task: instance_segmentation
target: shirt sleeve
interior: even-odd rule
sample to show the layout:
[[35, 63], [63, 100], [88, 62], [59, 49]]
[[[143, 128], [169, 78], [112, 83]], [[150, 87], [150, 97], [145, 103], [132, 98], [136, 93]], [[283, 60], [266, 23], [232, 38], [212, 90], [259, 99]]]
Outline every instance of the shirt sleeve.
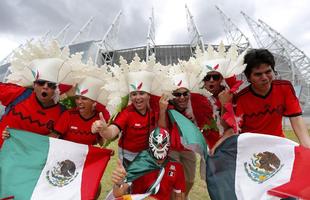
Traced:
[[104, 105], [103, 105], [99, 103], [96, 104], [96, 109], [98, 112], [102, 112], [104, 118], [106, 122], [108, 122], [110, 118], [110, 114]]
[[289, 117], [291, 117], [298, 116], [302, 114], [302, 110], [300, 106], [299, 101], [295, 94], [295, 91], [291, 83], [287, 84], [289, 85], [284, 85], [282, 86], [282, 90], [284, 94], [285, 100], [285, 107], [284, 116]]
[[113, 124], [117, 126], [120, 130], [124, 130], [126, 127], [128, 123], [129, 115], [126, 109], [124, 110], [118, 114], [116, 118], [113, 122]]
[[10, 104], [13, 101], [27, 89], [25, 88], [14, 84], [6, 83], [0, 83], [0, 100], [2, 105], [6, 106]]
[[57, 132], [62, 135], [64, 135], [68, 132], [69, 128], [70, 116], [69, 111], [65, 111], [60, 117], [57, 121], [55, 126], [54, 129]]
[[185, 181], [185, 177], [183, 168], [181, 164], [177, 164], [179, 165], [176, 165], [177, 172], [177, 176], [176, 181], [174, 185], [174, 192], [179, 193], [183, 192], [184, 193], [186, 188]]

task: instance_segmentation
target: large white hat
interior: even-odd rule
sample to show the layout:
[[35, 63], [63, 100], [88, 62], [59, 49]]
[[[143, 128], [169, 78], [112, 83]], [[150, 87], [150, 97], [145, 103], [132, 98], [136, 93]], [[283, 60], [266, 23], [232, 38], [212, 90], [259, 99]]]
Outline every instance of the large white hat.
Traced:
[[102, 93], [101, 91], [104, 85], [104, 81], [96, 78], [95, 77], [87, 76], [78, 83], [76, 87], [76, 91], [75, 94], [78, 95], [83, 96], [98, 102], [104, 105], [106, 102], [104, 96], [105, 95], [101, 95]]
[[173, 83], [177, 89], [180, 88], [184, 88], [188, 89], [190, 88], [189, 83], [189, 81], [186, 73], [178, 73], [180, 74], [176, 74], [172, 76], [172, 79]]
[[[167, 84], [164, 80], [166, 86], [162, 86], [166, 91], [164, 92], [170, 92], [170, 93], [175, 90], [181, 88], [185, 88], [189, 90], [193, 93], [198, 93], [202, 94], [206, 96], [210, 96], [210, 93], [208, 91], [204, 90], [200, 84], [205, 74], [204, 75], [205, 70], [198, 65], [196, 60], [193, 58], [191, 58], [187, 61], [181, 61], [180, 59], [178, 64], [176, 64], [167, 66], [167, 71], [159, 69], [161, 73], [156, 76], [163, 77], [167, 77], [171, 84]], [[158, 70], [158, 67], [153, 70]]]
[[44, 44], [39, 41], [35, 43], [30, 42], [16, 51], [15, 52], [12, 59], [10, 69], [9, 67], [10, 74], [6, 78], [6, 82], [14, 83], [23, 86], [32, 86], [33, 81], [40, 79], [49, 81], [57, 83], [62, 83], [72, 85], [74, 81], [70, 78], [69, 74], [80, 68], [82, 64], [83, 64], [81, 60], [82, 56], [79, 53], [69, 56], [69, 49], [65, 46], [62, 50], [56, 41], [54, 40]]
[[123, 98], [131, 92], [136, 91], [144, 91], [152, 94], [154, 84], [153, 80], [155, 75], [153, 70], [155, 63], [153, 55], [150, 60], [146, 62], [141, 60], [136, 53], [133, 59], [129, 65], [126, 60], [122, 57], [120, 57], [120, 65], [109, 66], [105, 65], [100, 67], [105, 70], [105, 72], [108, 76], [106, 79], [106, 83], [104, 87], [108, 93], [108, 100], [107, 107], [110, 112], [114, 112], [117, 107], [121, 104]]
[[57, 83], [59, 82], [58, 77], [59, 79], [60, 70], [61, 72], [63, 66], [65, 62], [64, 60], [57, 58], [48, 58], [44, 59], [36, 59], [31, 62], [29, 67], [31, 70], [35, 81], [36, 80], [44, 80]]
[[244, 70], [246, 66], [247, 65], [243, 63], [244, 57], [245, 53], [246, 55], [247, 50], [245, 50], [242, 54], [238, 56], [237, 46], [233, 44], [231, 46], [227, 52], [226, 51], [223, 43], [221, 42], [218, 48], [218, 51], [214, 50], [214, 49], [210, 44], [208, 47], [206, 52], [202, 53], [200, 49], [198, 51], [197, 49], [196, 57], [199, 64], [203, 67], [205, 71], [205, 76], [208, 72], [212, 71], [216, 71], [220, 73], [221, 73], [224, 78], [229, 78], [235, 75], [237, 75], [241, 74]]
[[143, 91], [149, 93], [151, 92], [151, 88], [154, 75], [152, 72], [146, 71], [139, 71], [135, 72], [129, 72], [127, 76], [129, 92], [138, 91]]

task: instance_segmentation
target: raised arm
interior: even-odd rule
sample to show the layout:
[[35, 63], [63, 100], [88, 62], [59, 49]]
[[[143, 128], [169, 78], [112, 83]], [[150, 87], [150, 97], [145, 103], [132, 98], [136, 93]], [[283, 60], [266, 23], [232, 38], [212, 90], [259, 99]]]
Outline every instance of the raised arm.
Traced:
[[291, 125], [296, 135], [299, 140], [301, 145], [305, 147], [310, 148], [310, 137], [306, 126], [302, 117], [303, 116], [298, 116], [294, 117], [289, 117]]

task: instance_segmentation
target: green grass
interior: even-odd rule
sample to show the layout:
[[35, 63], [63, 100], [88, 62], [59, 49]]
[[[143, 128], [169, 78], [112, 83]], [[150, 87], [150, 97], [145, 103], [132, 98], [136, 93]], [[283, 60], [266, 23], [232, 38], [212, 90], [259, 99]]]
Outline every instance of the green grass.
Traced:
[[[116, 166], [117, 156], [118, 158], [117, 145], [117, 141], [113, 141], [107, 148], [113, 149], [115, 152], [114, 156], [113, 156], [109, 162], [101, 182], [102, 186], [101, 195], [100, 194], [99, 200], [104, 200], [109, 191], [111, 190], [112, 186], [111, 175], [113, 170]], [[195, 183], [190, 193], [190, 199], [195, 200], [210, 200], [206, 186], [206, 183], [200, 179], [199, 168], [200, 165], [199, 162], [200, 159], [197, 159], [197, 170], [195, 171], [199, 172], [196, 174]], [[296, 137], [293, 131], [285, 131], [285, 133], [286, 137], [297, 142], [298, 142]]]

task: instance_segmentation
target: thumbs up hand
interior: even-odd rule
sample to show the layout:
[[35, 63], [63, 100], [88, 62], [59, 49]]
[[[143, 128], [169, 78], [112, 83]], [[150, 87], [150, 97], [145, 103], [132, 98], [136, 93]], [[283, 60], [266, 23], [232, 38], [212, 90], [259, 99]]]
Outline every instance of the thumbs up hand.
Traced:
[[97, 121], [93, 122], [91, 129], [91, 131], [93, 134], [98, 133], [105, 130], [107, 127], [107, 125], [102, 113], [101, 111], [99, 114], [99, 116], [100, 120], [95, 120]]
[[114, 170], [112, 173], [112, 182], [117, 185], [120, 186], [123, 182], [125, 178], [127, 173], [126, 172], [125, 168], [124, 168], [120, 159], [118, 159], [116, 168]]

